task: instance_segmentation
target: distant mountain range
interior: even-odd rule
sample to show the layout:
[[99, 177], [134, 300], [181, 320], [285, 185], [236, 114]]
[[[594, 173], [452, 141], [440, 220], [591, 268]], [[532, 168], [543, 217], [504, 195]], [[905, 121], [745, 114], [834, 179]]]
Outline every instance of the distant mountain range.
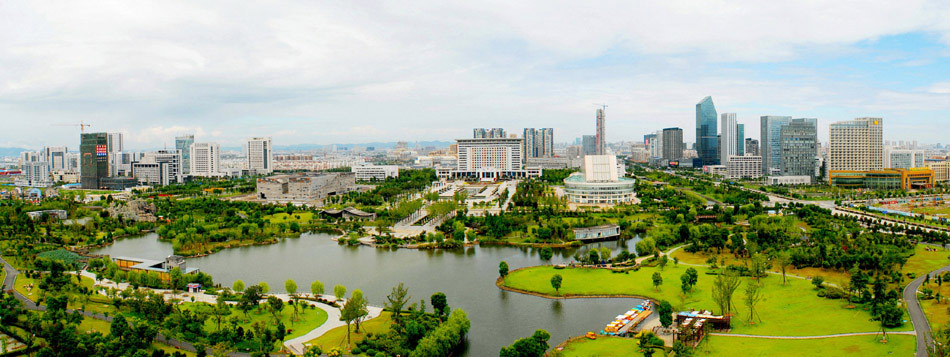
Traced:
[[10, 157], [19, 156], [19, 154], [26, 151], [31, 151], [28, 149], [23, 148], [5, 147], [0, 147], [0, 157]]
[[[350, 143], [342, 144], [328, 144], [324, 145], [312, 144], [278, 145], [274, 147], [275, 151], [292, 152], [322, 150], [327, 149], [333, 145], [336, 145], [337, 150], [349, 150], [357, 146], [364, 149], [371, 147], [377, 150], [394, 148], [398, 142], [372, 142], [370, 143], [362, 143], [354, 144]], [[409, 148], [424, 147], [430, 146], [435, 147], [447, 147], [456, 142], [452, 141], [417, 141], [408, 143]], [[220, 148], [224, 151], [242, 151], [242, 146], [231, 146]]]

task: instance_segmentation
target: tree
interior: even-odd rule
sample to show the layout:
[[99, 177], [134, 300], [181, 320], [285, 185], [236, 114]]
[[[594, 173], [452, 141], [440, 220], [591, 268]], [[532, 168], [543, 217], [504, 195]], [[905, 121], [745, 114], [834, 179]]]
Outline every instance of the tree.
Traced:
[[553, 275], [550, 282], [551, 282], [552, 287], [556, 289], [556, 294], [559, 295], [559, 288], [561, 287], [562, 281], [562, 277], [560, 274], [556, 274], [554, 275]]
[[507, 262], [503, 261], [502, 260], [499, 264], [499, 274], [501, 278], [505, 278], [508, 275], [509, 269]]
[[[761, 292], [760, 287], [758, 283], [751, 280], [749, 280], [746, 285], [746, 289], [745, 291], [746, 295], [745, 300], [746, 306], [748, 306], [750, 310], [749, 319], [750, 324], [754, 323], [753, 318], [759, 314], [755, 311], [755, 306], [761, 298]], [[761, 323], [761, 318], [759, 315], [759, 320]]]
[[661, 271], [663, 270], [668, 263], [668, 258], [666, 255], [662, 255], [664, 256], [661, 256], [658, 262], [658, 265]]
[[656, 348], [662, 348], [665, 344], [665, 342], [653, 333], [648, 331], [644, 331], [640, 336], [639, 340], [639, 344], [642, 350], [645, 357], [653, 356]]
[[692, 287], [698, 282], [698, 273], [696, 269], [692, 267], [686, 269], [686, 271], [681, 277], [681, 284], [682, 282], [681, 288], [684, 294], [688, 294], [692, 291]]
[[393, 288], [391, 293], [387, 297], [388, 302], [387, 307], [391, 310], [393, 322], [400, 325], [401, 312], [403, 308], [408, 302], [411, 299], [408, 294], [408, 288], [405, 288], [403, 283], [399, 283], [399, 285]]
[[681, 341], [678, 340], [674, 342], [672, 349], [675, 357], [690, 357], [694, 355], [692, 347], [691, 348]]
[[787, 284], [786, 283], [786, 268], [790, 265], [791, 261], [790, 260], [790, 256], [787, 251], [781, 251], [773, 258], [773, 262], [778, 266], [781, 271], [783, 280], [783, 285]]
[[652, 255], [656, 250], [656, 244], [653, 238], [648, 237], [643, 239], [636, 243], [635, 248], [638, 255], [642, 257]]
[[440, 316], [444, 315], [448, 315], [449, 311], [448, 310], [447, 296], [442, 292], [437, 292], [430, 297], [430, 301], [433, 307], [435, 313]]
[[500, 357], [542, 357], [549, 347], [548, 342], [550, 335], [546, 330], [536, 330], [532, 336], [520, 339], [514, 342], [511, 346], [503, 347], [500, 351]]
[[214, 306], [212, 311], [216, 321], [216, 331], [220, 330], [220, 325], [223, 318], [227, 316], [231, 315], [231, 310], [226, 301], [223, 294], [219, 294], [216, 299], [216, 303]]
[[338, 301], [342, 300], [345, 295], [347, 290], [345, 286], [341, 285], [335, 285], [334, 288], [334, 295], [337, 299]]
[[238, 303], [238, 307], [243, 312], [245, 317], [245, 321], [247, 321], [247, 312], [258, 305], [260, 300], [262, 296], [260, 286], [254, 285], [249, 287], [245, 290]]
[[765, 276], [765, 271], [769, 268], [767, 259], [764, 255], [760, 254], [752, 254], [750, 261], [750, 265], [749, 269], [752, 277], [757, 278]]
[[725, 272], [717, 276], [714, 282], [712, 293], [713, 300], [719, 305], [721, 313], [724, 315], [731, 313], [733, 297], [735, 291], [740, 284], [739, 275], [735, 270], [726, 270]]
[[294, 303], [294, 319], [298, 319], [298, 306], [299, 300], [297, 294], [297, 285], [295, 281], [289, 278], [285, 283], [285, 289], [290, 296]]
[[324, 287], [323, 283], [318, 280], [314, 280], [311, 284], [310, 289], [311, 287], [311, 292], [314, 297], [317, 297], [323, 294], [324, 294]]
[[245, 288], [244, 282], [243, 281], [239, 279], [234, 282], [232, 286], [232, 289], [237, 292], [243, 292]]
[[[348, 346], [350, 343], [350, 324], [358, 318], [360, 314], [360, 302], [353, 299], [348, 299], [344, 304], [341, 309], [341, 313], [340, 320], [345, 322], [347, 326], [347, 335], [346, 340]], [[341, 285], [337, 285], [338, 287]]]
[[368, 300], [364, 296], [363, 292], [359, 289], [354, 289], [351, 295], [351, 299], [358, 308], [355, 320], [356, 326], [356, 332], [359, 333], [360, 323], [368, 314]]
[[274, 318], [275, 324], [280, 321], [279, 314], [284, 307], [284, 302], [280, 299], [275, 296], [269, 296], [267, 299], [267, 307], [270, 312]]
[[258, 285], [262, 294], [267, 294], [269, 291], [269, 284], [266, 282], [262, 281], [258, 283]]
[[547, 261], [549, 261], [553, 256], [553, 249], [549, 247], [545, 247], [540, 250], [539, 254], [541, 259]]
[[821, 276], [815, 276], [812, 280], [812, 284], [814, 285], [816, 289], [821, 289], [824, 281], [824, 278]]
[[658, 272], [654, 272], [652, 276], [652, 279], [655, 290], [659, 291], [659, 287], [662, 285], [663, 281], [662, 275]]
[[665, 301], [661, 301], [657, 308], [657, 313], [659, 314], [659, 318], [662, 326], [666, 328], [672, 325], [672, 319], [673, 310], [672, 306], [669, 302], [664, 300]]

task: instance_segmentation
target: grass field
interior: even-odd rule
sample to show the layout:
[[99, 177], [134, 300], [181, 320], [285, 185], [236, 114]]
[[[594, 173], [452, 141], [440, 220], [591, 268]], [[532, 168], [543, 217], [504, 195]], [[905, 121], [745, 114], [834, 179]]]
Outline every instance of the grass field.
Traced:
[[[30, 278], [26, 278], [24, 274], [17, 274], [14, 286], [15, 290], [32, 301], [36, 302], [42, 294], [42, 290], [38, 288], [39, 282]], [[81, 285], [87, 288], [92, 289], [94, 282], [93, 280], [87, 277], [81, 277]], [[77, 308], [82, 305], [80, 303], [70, 302], [69, 308]], [[70, 275], [71, 279], [75, 279], [75, 275]], [[33, 287], [29, 288], [32, 283]]]
[[[712, 336], [707, 339], [708, 345], [701, 345], [695, 352], [695, 356], [867, 356], [913, 356], [916, 348], [914, 336], [900, 335], [891, 335], [887, 344], [879, 343], [879, 336], [854, 336], [825, 339], [789, 340]], [[597, 340], [579, 339], [565, 346], [562, 355], [566, 357], [624, 356], [637, 356], [641, 354], [636, 339], [602, 336], [598, 336]], [[656, 355], [661, 355], [658, 351]]]
[[[709, 254], [702, 252], [690, 253], [680, 249], [672, 253], [672, 257], [677, 258], [682, 262], [690, 264], [694, 264], [707, 265], [705, 261], [714, 256], [718, 263], [725, 259], [726, 265], [736, 264], [737, 265], [747, 266], [747, 259], [741, 259], [737, 258], [726, 250], [719, 254]], [[793, 275], [801, 277], [810, 278], [817, 276], [822, 276], [826, 282], [832, 283], [838, 286], [844, 286], [850, 281], [850, 276], [847, 272], [809, 267], [797, 269], [790, 267], [786, 269], [786, 275]], [[768, 271], [772, 271], [777, 273], [781, 271], [774, 267]]]
[[263, 216], [262, 219], [269, 220], [273, 223], [288, 223], [292, 222], [305, 223], [309, 223], [313, 216], [313, 212], [307, 212], [304, 211], [300, 212], [295, 212], [294, 214], [290, 215], [286, 213], [275, 213], [277, 214]]
[[84, 316], [83, 319], [78, 328], [79, 331], [84, 332], [100, 332], [106, 335], [110, 334], [110, 328], [111, 324], [108, 322], [86, 316]]
[[[284, 340], [288, 340], [301, 336], [318, 327], [326, 322], [328, 315], [324, 310], [317, 308], [300, 309], [298, 315], [298, 321], [292, 321], [292, 317], [294, 312], [293, 307], [289, 305], [285, 305], [279, 315], [286, 328], [290, 331]], [[235, 307], [230, 308], [232, 313], [226, 318], [237, 318], [240, 326], [246, 329], [250, 327], [255, 321], [261, 321], [269, 325], [274, 325], [273, 317], [262, 304], [260, 309], [253, 309], [248, 312], [248, 319], [245, 323], [243, 312]], [[204, 303], [186, 303], [182, 305], [187, 309], [211, 312], [211, 305]], [[205, 321], [205, 330], [210, 333], [217, 329], [217, 321], [212, 317]]]
[[[771, 276], [762, 279], [762, 299], [755, 308], [763, 320], [753, 325], [747, 324], [748, 308], [743, 304], [745, 284], [752, 279], [742, 278], [743, 284], [737, 290], [733, 299], [738, 311], [734, 319], [732, 332], [745, 334], [801, 336], [856, 332], [872, 332], [879, 329], [879, 323], [870, 320], [870, 313], [861, 309], [845, 309], [846, 300], [831, 300], [818, 297], [810, 282], [800, 279], [789, 279], [787, 285], [782, 285], [780, 277]], [[684, 296], [679, 289], [680, 277], [688, 267], [680, 265], [667, 267], [661, 273], [664, 283], [659, 291], [654, 290], [651, 276], [658, 268], [645, 267], [629, 274], [618, 274], [602, 269], [565, 269], [557, 270], [552, 267], [535, 267], [514, 271], [507, 277], [504, 284], [509, 287], [551, 295], [556, 294], [550, 283], [551, 277], [556, 273], [563, 276], [561, 295], [635, 295], [670, 301], [676, 310], [692, 308], [719, 311], [718, 307], [710, 297], [714, 276], [703, 274], [709, 269], [697, 267], [699, 274], [698, 284], [690, 295]], [[912, 326], [908, 323], [896, 330], [912, 330]]]
[[918, 276], [928, 273], [939, 268], [950, 264], [950, 252], [946, 249], [934, 247], [918, 244], [915, 248], [915, 254], [908, 259], [902, 270], [902, 273], [913, 273]]
[[839, 337], [828, 339], [791, 340], [774, 340], [717, 336], [711, 336], [708, 341], [710, 354], [705, 353], [706, 346], [701, 346], [695, 355], [700, 356], [914, 356], [916, 348], [916, 341], [914, 336], [906, 335], [888, 335], [888, 343], [882, 344], [879, 336], [869, 335], [865, 336], [857, 336]]
[[[355, 347], [357, 342], [362, 341], [366, 333], [371, 332], [375, 334], [386, 333], [389, 331], [392, 321], [390, 312], [383, 312], [381, 316], [362, 323], [360, 327], [360, 333], [355, 333], [354, 326], [350, 326], [351, 331], [350, 336], [350, 348]], [[347, 326], [342, 326], [331, 330], [316, 339], [304, 343], [304, 345], [311, 345], [320, 347], [324, 351], [328, 351], [333, 348], [340, 348], [345, 345]]]

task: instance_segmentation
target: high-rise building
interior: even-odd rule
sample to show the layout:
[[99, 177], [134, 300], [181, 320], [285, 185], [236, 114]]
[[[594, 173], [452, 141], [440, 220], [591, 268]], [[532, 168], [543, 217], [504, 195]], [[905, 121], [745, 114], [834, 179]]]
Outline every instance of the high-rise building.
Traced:
[[922, 150], [896, 149], [888, 148], [884, 152], [884, 168], [898, 168], [907, 169], [924, 167], [925, 156], [925, 152]]
[[662, 138], [663, 142], [662, 147], [662, 158], [669, 160], [680, 160], [683, 156], [683, 132], [681, 128], [676, 127], [674, 128], [665, 128], [662, 132]]
[[68, 152], [66, 147], [62, 146], [58, 147], [46, 147], [42, 150], [45, 157], [45, 161], [48, 165], [49, 171], [61, 171], [66, 170], [67, 165], [66, 160], [66, 156]]
[[744, 124], [736, 124], [736, 131], [736, 156], [744, 156], [745, 154], [744, 145], [745, 137]]
[[849, 170], [854, 171], [883, 170], [883, 161], [882, 118], [875, 118], [865, 117], [847, 121], [838, 122], [830, 124], [829, 157], [829, 171]]
[[502, 128], [490, 128], [492, 129], [484, 128], [474, 128], [473, 131], [473, 138], [477, 139], [496, 138], [507, 138], [506, 131]]
[[543, 128], [539, 129], [529, 128], [525, 128], [523, 136], [523, 152], [526, 158], [553, 157], [553, 128]]
[[109, 153], [113, 153], [120, 152], [124, 151], [124, 135], [121, 133], [108, 133], [107, 144], [107, 148]]
[[760, 141], [759, 150], [762, 157], [762, 161], [763, 175], [770, 176], [781, 171], [781, 130], [782, 126], [787, 125], [791, 118], [790, 116], [760, 116]]
[[[213, 177], [219, 175], [220, 155], [220, 146], [216, 143], [200, 143], [192, 143], [189, 148], [189, 155], [190, 159], [189, 163], [190, 167], [189, 171], [191, 176]], [[184, 156], [182, 160], [184, 166]]]
[[83, 133], [81, 136], [80, 153], [81, 157], [80, 172], [80, 181], [82, 189], [99, 189], [103, 178], [108, 177], [109, 173], [109, 167], [108, 163], [109, 153], [109, 139], [110, 135], [106, 133]]
[[606, 153], [605, 134], [605, 107], [597, 109], [596, 114], [596, 155], [603, 155]]
[[715, 165], [719, 163], [719, 159], [717, 137], [717, 113], [713, 101], [709, 95], [696, 104], [696, 134], [697, 160], [694, 160], [694, 167], [701, 167], [705, 165]]
[[737, 145], [737, 132], [736, 113], [721, 113], [721, 124], [720, 157], [720, 163], [727, 163], [730, 156], [738, 156]]
[[649, 149], [650, 151], [650, 156], [656, 158], [661, 158], [663, 155], [663, 131], [659, 130], [652, 134], [654, 138], [651, 145]]
[[269, 137], [254, 137], [248, 139], [247, 144], [246, 167], [250, 170], [254, 170], [258, 173], [270, 173], [274, 170], [273, 165], [273, 156], [272, 139]]
[[759, 141], [751, 138], [745, 138], [745, 154], [753, 156], [760, 156], [759, 145]]
[[582, 139], [582, 146], [583, 150], [582, 151], [583, 155], [596, 155], [597, 149], [597, 142], [596, 135], [584, 135]]
[[175, 148], [182, 153], [182, 160], [181, 164], [182, 166], [183, 174], [188, 175], [190, 172], [190, 158], [191, 146], [194, 142], [194, 135], [185, 135], [181, 136], [177, 136], [175, 139]]
[[818, 153], [819, 146], [817, 136], [817, 121], [813, 119], [793, 119], [786, 125], [782, 126], [780, 131], [781, 173], [782, 176], [806, 176], [815, 177], [816, 171], [816, 165], [820, 160]]
[[153, 185], [165, 185], [183, 182], [183, 178], [181, 170], [181, 153], [177, 149], [173, 150], [161, 150], [154, 152], [149, 152], [145, 153], [141, 161], [135, 162], [132, 165], [133, 176], [142, 184]]

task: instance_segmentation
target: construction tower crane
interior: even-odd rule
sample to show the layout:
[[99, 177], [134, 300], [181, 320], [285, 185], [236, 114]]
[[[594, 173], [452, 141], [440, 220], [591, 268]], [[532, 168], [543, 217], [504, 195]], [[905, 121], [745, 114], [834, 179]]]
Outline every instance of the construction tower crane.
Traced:
[[86, 124], [82, 121], [79, 122], [81, 123], [75, 124], [54, 124], [54, 126], [70, 126], [74, 127], [76, 126], [80, 127], [81, 131], [81, 133], [83, 133], [85, 128], [88, 127], [93, 126], [90, 124]]

